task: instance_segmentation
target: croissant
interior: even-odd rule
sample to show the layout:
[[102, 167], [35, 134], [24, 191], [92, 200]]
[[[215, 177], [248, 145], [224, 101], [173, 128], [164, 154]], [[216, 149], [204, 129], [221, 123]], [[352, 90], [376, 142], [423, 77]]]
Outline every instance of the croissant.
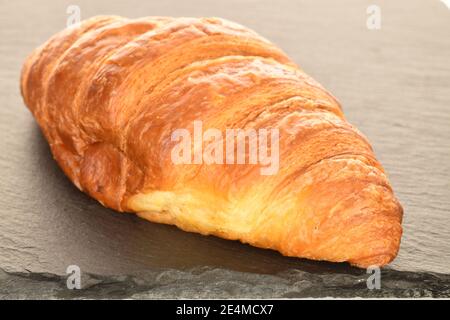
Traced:
[[[24, 101], [35, 117], [58, 164], [75, 185], [107, 207], [123, 212], [132, 212], [150, 221], [174, 225], [183, 230], [240, 241], [257, 247], [274, 249], [287, 256], [348, 263], [363, 268], [373, 265], [382, 266], [392, 261], [398, 253], [402, 231], [402, 207], [394, 195], [390, 184], [367, 139], [345, 119], [339, 102], [317, 82], [307, 75], [277, 47], [251, 30], [232, 22], [217, 18], [184, 18], [154, 17], [128, 19], [117, 16], [97, 16], [61, 31], [31, 53], [24, 63], [21, 76], [21, 90]], [[244, 130], [239, 140], [231, 141], [227, 135], [235, 129]], [[256, 146], [261, 148], [258, 153], [245, 151]], [[259, 152], [265, 147], [265, 157]]]

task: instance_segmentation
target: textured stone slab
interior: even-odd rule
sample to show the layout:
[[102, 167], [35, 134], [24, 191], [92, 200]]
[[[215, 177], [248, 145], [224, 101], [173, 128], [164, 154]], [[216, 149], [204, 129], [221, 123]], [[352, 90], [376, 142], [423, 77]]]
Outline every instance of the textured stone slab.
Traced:
[[[220, 5], [207, 1], [136, 1], [118, 2], [106, 1], [79, 1], [82, 18], [104, 13], [114, 13], [131, 17], [150, 15], [195, 16], [221, 16], [249, 26], [279, 45], [310, 74], [340, 99], [348, 119], [367, 135], [388, 172], [396, 192], [405, 208], [404, 235], [399, 256], [383, 274], [382, 291], [370, 291], [364, 286], [367, 275], [344, 264], [332, 264], [285, 258], [272, 251], [256, 249], [236, 242], [186, 233], [169, 226], [152, 224], [127, 214], [120, 214], [104, 208], [71, 185], [52, 159], [47, 145], [33, 119], [23, 104], [19, 90], [19, 72], [24, 58], [32, 49], [66, 25], [68, 1], [40, 1], [38, 5], [21, 2], [2, 2], [0, 26], [0, 133], [0, 270], [0, 297], [47, 297], [56, 298], [85, 297], [232, 297], [381, 296], [449, 296], [450, 252], [450, 50], [450, 12], [441, 1], [377, 1], [382, 11], [382, 29], [375, 31], [366, 29], [366, 10], [371, 1], [350, 0], [340, 1], [273, 1], [220, 1]], [[65, 284], [66, 267], [74, 264], [79, 266], [90, 287], [77, 293], [68, 293]]]

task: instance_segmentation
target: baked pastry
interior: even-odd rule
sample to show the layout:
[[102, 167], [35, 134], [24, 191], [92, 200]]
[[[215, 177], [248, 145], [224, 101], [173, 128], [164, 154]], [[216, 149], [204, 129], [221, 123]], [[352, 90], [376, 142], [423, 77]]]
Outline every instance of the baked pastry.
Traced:
[[[345, 119], [338, 101], [318, 83], [308, 76], [279, 49], [267, 40], [243, 26], [218, 18], [185, 18], [151, 17], [133, 20], [115, 16], [98, 16], [61, 31], [32, 53], [23, 64], [21, 89], [24, 100], [39, 124], [59, 165], [76, 186], [106, 206], [122, 212], [133, 212], [150, 221], [175, 225], [183, 230], [238, 240], [258, 247], [279, 250], [283, 255], [338, 262], [347, 261], [356, 266], [385, 265], [397, 256], [402, 232], [402, 208], [394, 195], [388, 180], [367, 139]], [[216, 154], [210, 154], [216, 161], [206, 161], [203, 147], [207, 148], [207, 141], [193, 142], [191, 158], [194, 163], [174, 161], [174, 151], [181, 141], [173, 132], [194, 133], [196, 124], [200, 124], [204, 133], [211, 128], [215, 134], [234, 129], [276, 134], [270, 136], [244, 136], [244, 152], [240, 163], [220, 160], [218, 151], [225, 147], [224, 138], [210, 141]], [[278, 156], [275, 171], [263, 172], [268, 163], [251, 161], [254, 154], [246, 153], [258, 138], [265, 141], [266, 153]], [[237, 155], [239, 142], [224, 150], [225, 155]]]

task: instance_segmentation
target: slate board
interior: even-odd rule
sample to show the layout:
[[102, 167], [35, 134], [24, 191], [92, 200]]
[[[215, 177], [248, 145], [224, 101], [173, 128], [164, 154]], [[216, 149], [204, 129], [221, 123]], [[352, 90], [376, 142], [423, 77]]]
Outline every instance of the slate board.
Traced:
[[[0, 3], [0, 95], [1, 99], [0, 122], [0, 298], [61, 297], [129, 297], [140, 298], [163, 297], [274, 297], [345, 296], [450, 296], [450, 11], [442, 2], [417, 0], [375, 1], [381, 8], [381, 30], [367, 30], [367, 8], [373, 1], [350, 0], [340, 1], [164, 1], [103, 1], [77, 1], [83, 19], [98, 14], [117, 14], [129, 17], [152, 15], [181, 16], [219, 16], [247, 25], [279, 45], [308, 73], [330, 90], [341, 102], [348, 120], [366, 134], [389, 175], [395, 191], [405, 209], [403, 238], [399, 256], [383, 273], [382, 290], [369, 291], [365, 285], [366, 273], [343, 264], [334, 264], [283, 257], [275, 252], [255, 248], [235, 242], [183, 232], [174, 227], [150, 223], [128, 214], [121, 214], [105, 208], [76, 189], [62, 173], [50, 155], [49, 149], [31, 115], [23, 104], [19, 90], [19, 72], [26, 55], [50, 36], [65, 27], [68, 7], [73, 1], [5, 2]], [[65, 286], [65, 270], [72, 263], [81, 267], [85, 289], [76, 293], [68, 292]]]

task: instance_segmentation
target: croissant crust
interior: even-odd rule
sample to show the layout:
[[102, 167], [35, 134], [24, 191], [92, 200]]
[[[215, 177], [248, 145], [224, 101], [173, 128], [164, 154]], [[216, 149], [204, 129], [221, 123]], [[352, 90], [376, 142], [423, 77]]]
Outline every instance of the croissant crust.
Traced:
[[[385, 265], [394, 259], [399, 249], [401, 234], [402, 207], [394, 196], [391, 186], [368, 141], [360, 132], [346, 121], [338, 101], [319, 84], [306, 74], [272, 43], [245, 27], [219, 18], [186, 18], [150, 17], [132, 20], [116, 16], [96, 16], [55, 35], [28, 57], [22, 69], [21, 88], [23, 99], [39, 124], [59, 165], [75, 185], [107, 207], [120, 211], [133, 212], [150, 221], [175, 225], [183, 230], [238, 240], [255, 246], [277, 250], [283, 255], [336, 262], [347, 261], [356, 266]], [[274, 128], [279, 129], [279, 171], [272, 175], [260, 175], [260, 166], [253, 164], [174, 164], [170, 157], [174, 144], [170, 134], [179, 127], [191, 130], [195, 120], [201, 120], [204, 128], [216, 128], [223, 131], [229, 128], [251, 129]]]

